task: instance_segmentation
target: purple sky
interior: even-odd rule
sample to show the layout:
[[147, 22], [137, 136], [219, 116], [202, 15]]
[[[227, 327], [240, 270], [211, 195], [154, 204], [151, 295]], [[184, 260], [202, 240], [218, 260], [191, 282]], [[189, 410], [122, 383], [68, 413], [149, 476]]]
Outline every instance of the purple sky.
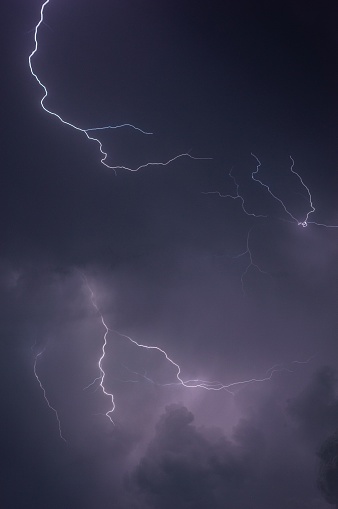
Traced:
[[[28, 57], [34, 48], [34, 28], [39, 19], [41, 2], [22, 3], [16, 0], [2, 8], [7, 45], [3, 86], [5, 134], [1, 195], [0, 313], [2, 326], [1, 391], [3, 412], [1, 509], [37, 508], [130, 509], [323, 509], [338, 505], [337, 253], [338, 228], [297, 224], [265, 187], [250, 178], [257, 165], [254, 155], [263, 163], [256, 175], [300, 222], [310, 210], [307, 189], [291, 171], [291, 154], [295, 168], [310, 191], [315, 210], [308, 221], [338, 226], [337, 169], [338, 10], [333, 0], [310, 7], [306, 2], [224, 2], [160, 1], [49, 1], [38, 36], [39, 48], [32, 60], [34, 70], [50, 92], [44, 105], [81, 129], [130, 123], [154, 134], [149, 136], [128, 128], [98, 132], [110, 166], [138, 167], [148, 162], [165, 162], [184, 152], [201, 160], [182, 157], [165, 166], [152, 165], [136, 172], [110, 170], [100, 164], [98, 148], [81, 133], [50, 116], [39, 107], [43, 92], [28, 68]], [[179, 385], [176, 367], [158, 350], [139, 347], [136, 343], [160, 348], [181, 368], [180, 379], [217, 382], [218, 391]], [[112, 408], [111, 398], [103, 393], [100, 380], [84, 390], [100, 374], [99, 363], [107, 324], [105, 359], [101, 360], [105, 389], [114, 399], [113, 425], [105, 414]], [[64, 441], [60, 438], [55, 411], [49, 408], [34, 373], [34, 364], [51, 406], [57, 411]], [[236, 183], [244, 201], [207, 193], [236, 196]], [[249, 379], [264, 380], [225, 387]]]

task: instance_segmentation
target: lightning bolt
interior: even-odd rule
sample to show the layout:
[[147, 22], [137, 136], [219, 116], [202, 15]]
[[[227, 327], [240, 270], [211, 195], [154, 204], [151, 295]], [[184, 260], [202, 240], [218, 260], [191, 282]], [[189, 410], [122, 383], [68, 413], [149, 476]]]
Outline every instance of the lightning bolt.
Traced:
[[291, 166], [290, 170], [299, 180], [301, 184], [305, 190], [309, 200], [309, 210], [303, 219], [297, 219], [288, 209], [282, 199], [273, 193], [269, 185], [264, 183], [258, 178], [258, 174], [261, 166], [261, 162], [255, 154], [251, 153], [251, 154], [255, 159], [257, 163], [256, 168], [251, 174], [252, 179], [266, 189], [273, 199], [280, 203], [287, 215], [291, 218], [293, 222], [296, 222], [298, 226], [306, 227], [310, 224], [321, 226], [327, 228], [338, 228], [338, 225], [328, 225], [323, 223], [319, 223], [314, 221], [309, 221], [310, 215], [314, 213], [316, 210], [313, 204], [312, 196], [309, 188], [304, 182], [302, 178], [299, 173], [294, 170], [295, 160], [289, 155], [291, 162]]
[[[288, 209], [283, 200], [279, 197], [271, 190], [270, 186], [258, 178], [258, 174], [262, 165], [262, 163], [254, 153], [250, 154], [256, 161], [256, 169], [251, 172], [251, 179], [267, 190], [271, 197], [280, 204], [289, 218], [299, 226], [306, 227], [311, 224], [328, 228], [338, 228], [338, 225], [330, 225], [313, 221], [308, 221], [311, 214], [315, 213], [316, 210], [313, 204], [312, 196], [310, 190], [299, 173], [294, 170], [295, 163], [294, 159], [290, 155], [291, 165], [290, 170], [298, 179], [305, 190], [309, 201], [309, 209], [304, 218], [300, 219], [296, 218]], [[239, 200], [243, 211], [247, 216], [251, 216], [257, 218], [267, 218], [267, 215], [257, 214], [250, 212], [246, 209], [244, 196], [240, 192], [240, 187], [233, 173], [233, 167], [228, 174], [233, 181], [235, 186], [236, 192], [235, 194], [222, 194], [218, 191], [213, 191], [201, 192], [205, 195], [210, 195], [214, 194], [222, 198], [229, 198], [233, 200]]]
[[[311, 224], [327, 228], [338, 228], [338, 225], [330, 225], [309, 220], [310, 215], [316, 212], [310, 190], [299, 173], [294, 170], [295, 163], [294, 159], [290, 156], [291, 164], [290, 170], [297, 178], [305, 190], [309, 201], [309, 209], [303, 218], [301, 219], [296, 218], [287, 207], [282, 199], [273, 192], [268, 184], [264, 183], [258, 176], [262, 163], [255, 154], [251, 153], [251, 155], [256, 161], [256, 169], [251, 172], [251, 179], [267, 190], [270, 196], [281, 205], [285, 212], [289, 217], [292, 222], [304, 228]], [[233, 181], [235, 186], [235, 194], [222, 194], [218, 191], [213, 191], [201, 192], [205, 195], [216, 195], [222, 198], [228, 198], [240, 201], [242, 209], [245, 215], [256, 218], [266, 218], [269, 216], [247, 211], [245, 203], [245, 198], [240, 192], [240, 186], [233, 174], [233, 167], [228, 174]], [[242, 253], [230, 257], [234, 259], [238, 259], [246, 255], [249, 257], [249, 262], [241, 276], [242, 291], [245, 296], [244, 280], [250, 269], [254, 268], [263, 274], [269, 274], [258, 266], [253, 260], [253, 256], [249, 246], [250, 230], [247, 235], [246, 248]]]
[[[245, 202], [244, 196], [240, 192], [240, 186], [233, 174], [233, 169], [232, 167], [228, 175], [233, 181], [235, 186], [235, 194], [222, 194], [218, 191], [212, 191], [202, 192], [202, 194], [207, 195], [216, 195], [222, 198], [229, 198], [235, 201], [237, 200], [241, 202], [241, 207], [246, 216], [250, 216], [256, 218], [267, 218], [268, 216], [248, 211], [246, 207]], [[246, 247], [245, 251], [234, 256], [229, 257], [233, 259], [238, 259], [247, 255], [249, 258], [249, 262], [241, 276], [241, 283], [243, 295], [245, 295], [245, 288], [244, 281], [245, 277], [251, 268], [254, 268], [263, 274], [269, 274], [263, 270], [253, 261], [253, 256], [249, 244], [250, 234], [252, 229], [250, 229], [247, 235], [246, 243]]]
[[84, 389], [85, 390], [94, 385], [98, 381], [103, 394], [110, 399], [111, 403], [111, 407], [105, 414], [112, 424], [115, 424], [111, 416], [115, 409], [115, 405], [114, 398], [113, 394], [109, 392], [105, 387], [105, 378], [106, 374], [103, 368], [103, 362], [106, 354], [107, 338], [110, 331], [109, 327], [106, 324], [103, 316], [101, 313], [96, 301], [94, 293], [89, 284], [87, 278], [85, 274], [81, 273], [84, 282], [90, 293], [90, 297], [91, 303], [94, 308], [99, 315], [100, 321], [104, 328], [105, 332], [104, 331], [103, 341], [101, 349], [101, 355], [98, 362], [99, 376], [94, 379], [91, 383], [87, 385]]
[[[106, 373], [104, 369], [104, 365], [109, 334], [114, 334], [141, 349], [158, 352], [176, 371], [175, 381], [164, 384], [158, 384], [145, 374], [133, 373], [142, 377], [148, 382], [163, 386], [180, 386], [190, 389], [203, 389], [209, 391], [219, 391], [223, 390], [232, 394], [235, 388], [249, 384], [269, 381], [275, 373], [288, 369], [280, 365], [276, 365], [269, 369], [263, 377], [246, 379], [225, 384], [219, 381], [211, 381], [196, 379], [184, 379], [180, 365], [170, 357], [166, 351], [157, 346], [144, 344], [108, 326], [97, 304], [95, 295], [88, 282], [84, 275], [85, 283], [90, 293], [91, 304], [98, 315], [104, 330], [101, 352], [98, 361], [98, 376], [86, 388], [92, 387], [97, 382], [104, 396], [110, 400], [110, 406], [105, 415], [113, 425], [112, 415], [116, 408], [114, 396], [106, 387]], [[39, 20], [34, 30], [34, 47], [28, 58], [28, 64], [31, 73], [43, 92], [40, 104], [43, 110], [63, 124], [85, 135], [87, 139], [93, 142], [97, 145], [100, 155], [100, 161], [102, 165], [112, 170], [117, 174], [117, 170], [124, 170], [135, 172], [148, 167], [157, 166], [166, 166], [181, 158], [189, 158], [195, 160], [208, 160], [212, 158], [194, 157], [187, 152], [179, 154], [164, 162], [148, 162], [133, 168], [121, 165], [111, 165], [107, 162], [108, 153], [104, 151], [102, 142], [96, 133], [107, 130], [124, 129], [132, 129], [143, 135], [148, 136], [154, 134], [129, 123], [96, 127], [82, 128], [64, 119], [60, 115], [46, 107], [45, 103], [49, 92], [34, 70], [33, 61], [39, 47], [38, 41], [40, 28], [44, 22], [45, 9], [51, 0], [45, 0], [41, 7]], [[327, 225], [309, 220], [310, 215], [315, 212], [310, 191], [299, 174], [294, 169], [294, 161], [290, 155], [292, 163], [291, 171], [299, 180], [306, 191], [309, 199], [309, 210], [302, 220], [297, 219], [287, 208], [282, 199], [273, 193], [268, 185], [262, 182], [258, 177], [261, 161], [252, 153], [257, 163], [256, 168], [251, 175], [252, 179], [266, 189], [274, 200], [280, 203], [287, 215], [300, 226], [306, 227], [310, 224], [336, 229], [338, 225]], [[215, 190], [203, 194], [216, 194], [221, 197], [239, 201], [245, 214], [256, 218], [263, 218], [267, 216], [247, 211], [244, 198], [240, 192], [240, 187], [231, 170], [228, 175], [233, 181], [235, 188], [235, 194], [223, 195]], [[48, 406], [55, 414], [61, 440], [66, 441], [62, 433], [61, 424], [57, 410], [51, 405], [47, 397], [45, 389], [37, 373], [37, 364], [44, 350], [36, 354], [34, 362], [34, 374]], [[249, 244], [250, 232], [248, 232], [246, 246], [246, 250], [234, 258], [239, 258], [245, 255], [249, 256], [249, 262], [241, 278], [243, 292], [244, 290], [244, 279], [250, 269], [254, 268], [267, 275], [253, 260]], [[309, 361], [292, 361], [296, 363], [306, 363]]]
[[217, 194], [220, 198], [229, 198], [233, 200], [240, 200], [242, 209], [247, 216], [252, 216], [256, 218], [263, 218], [267, 217], [266, 215], [256, 214], [252, 212], [248, 212], [245, 206], [245, 202], [244, 198], [240, 193], [240, 187], [234, 175], [233, 174], [233, 169], [232, 167], [228, 175], [233, 181], [235, 186], [236, 192], [236, 194], [232, 195], [233, 194], [228, 194], [224, 195], [217, 191], [214, 191], [202, 192], [202, 194], [207, 195]]
[[65, 442], [67, 442], [62, 433], [61, 424], [61, 423], [57, 410], [51, 404], [47, 396], [46, 391], [38, 375], [37, 370], [37, 366], [39, 358], [40, 358], [44, 351], [44, 349], [43, 349], [35, 355], [34, 363], [33, 367], [34, 375], [39, 385], [39, 386], [43, 393], [43, 396], [49, 408], [55, 415], [57, 422], [59, 433], [60, 438]]
[[244, 256], [248, 255], [249, 261], [249, 262], [241, 276], [241, 282], [243, 295], [245, 295], [245, 289], [244, 280], [250, 269], [253, 268], [260, 272], [262, 274], [263, 274], [267, 275], [271, 277], [271, 275], [267, 272], [262, 269], [255, 263], [254, 264], [252, 252], [250, 248], [249, 241], [250, 243], [250, 234], [252, 230], [253, 229], [249, 230], [249, 231], [247, 235], [246, 244], [246, 250], [243, 252], [237, 255], [233, 256], [234, 259], [238, 259]]
[[[293, 373], [293, 370], [287, 367], [286, 367], [282, 364], [275, 364], [275, 365], [268, 369], [266, 373], [268, 374], [269, 373], [274, 370], [280, 371], [279, 370], [287, 371], [291, 373]], [[316, 357], [316, 354], [315, 354], [304, 360], [294, 360], [290, 362], [291, 366], [293, 364], [297, 364], [301, 365], [308, 364], [313, 359]]]
[[38, 35], [41, 25], [45, 23], [44, 18], [44, 12], [46, 7], [50, 2], [50, 0], [46, 0], [42, 5], [40, 11], [40, 18], [34, 30], [34, 41], [35, 43], [33, 51], [29, 55], [28, 60], [29, 68], [31, 73], [43, 91], [43, 95], [40, 101], [41, 106], [45, 112], [52, 116], [57, 118], [61, 123], [70, 127], [84, 134], [88, 140], [95, 142], [98, 146], [101, 158], [100, 160], [101, 164], [108, 168], [113, 170], [116, 176], [118, 169], [136, 172], [150, 166], [166, 166], [180, 158], [189, 158], [195, 160], [205, 160], [211, 158], [199, 157], [193, 157], [188, 152], [180, 154], [164, 162], [150, 162], [142, 164], [135, 168], [119, 165], [113, 166], [107, 163], [108, 153], [103, 150], [103, 144], [99, 138], [91, 135], [89, 133], [100, 131], [126, 128], [135, 130], [144, 135], [152, 135], [153, 133], [144, 130], [130, 123], [126, 123], [119, 125], [111, 125], [99, 127], [82, 128], [70, 122], [65, 120], [58, 114], [45, 106], [45, 100], [47, 99], [48, 93], [47, 87], [43, 84], [38, 76], [34, 71], [32, 61], [34, 56], [38, 51]]
[[[87, 276], [83, 275], [84, 282], [90, 294], [91, 303], [95, 310], [98, 314], [105, 330], [101, 351], [101, 355], [98, 362], [99, 374], [86, 388], [90, 387], [99, 381], [99, 385], [104, 395], [110, 398], [112, 405], [110, 410], [105, 414], [114, 425], [111, 415], [114, 411], [116, 407], [113, 395], [104, 386], [105, 373], [102, 366], [106, 353], [107, 337], [110, 332], [140, 348], [151, 351], [155, 351], [165, 358], [167, 362], [173, 366], [176, 372], [176, 380], [168, 383], [159, 383], [144, 374], [133, 371], [125, 366], [127, 370], [151, 383], [161, 387], [180, 386], [190, 389], [203, 389], [209, 391], [225, 391], [234, 395], [233, 389], [246, 385], [256, 383], [262, 383], [271, 380], [275, 373], [286, 371], [293, 372], [279, 363], [268, 369], [263, 377], [259, 378], [251, 378], [232, 382], [225, 384], [219, 381], [210, 381], [198, 379], [190, 379], [184, 380], [182, 376], [182, 370], [179, 364], [171, 358], [165, 350], [157, 346], [140, 343], [129, 336], [109, 327], [106, 323], [97, 304], [94, 293], [88, 282]], [[305, 361], [291, 361], [295, 363], [305, 364], [311, 361], [312, 357]], [[126, 381], [136, 383], [138, 380], [128, 380]]]

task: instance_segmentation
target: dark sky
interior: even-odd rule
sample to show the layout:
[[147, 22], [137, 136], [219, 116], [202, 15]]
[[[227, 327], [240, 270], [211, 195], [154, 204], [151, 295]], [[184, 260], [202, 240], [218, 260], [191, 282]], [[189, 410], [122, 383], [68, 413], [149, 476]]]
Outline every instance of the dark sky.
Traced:
[[[165, 162], [185, 152], [198, 160], [183, 156], [167, 165], [151, 165], [136, 172], [108, 169], [100, 163], [99, 148], [82, 133], [49, 116], [39, 105], [44, 92], [30, 72], [27, 59], [34, 48], [34, 29], [40, 18], [41, 1], [13, 0], [2, 7], [4, 54], [2, 85], [3, 152], [0, 190], [1, 222], [0, 287], [1, 309], [1, 394], [2, 408], [0, 509], [269, 509], [324, 509], [338, 504], [338, 355], [337, 337], [338, 229], [310, 224], [305, 228], [298, 225], [310, 210], [308, 187], [315, 210], [308, 220], [331, 226], [338, 225], [337, 195], [338, 191], [338, 10], [336, 1], [308, 2], [152, 0], [51, 0], [45, 8], [32, 68], [49, 91], [45, 106], [80, 129], [128, 123], [155, 134], [148, 136], [130, 128], [98, 131], [109, 165], [135, 168], [148, 162]], [[177, 370], [160, 351], [139, 347], [128, 338], [140, 344], [161, 348], [181, 369], [181, 380], [217, 381], [224, 386], [253, 379], [271, 379], [235, 385], [231, 392], [178, 385]], [[111, 408], [111, 398], [104, 395], [98, 381], [84, 390], [98, 375], [106, 323], [109, 330], [103, 366], [105, 390], [114, 395], [113, 425], [105, 415]], [[34, 373], [34, 367], [52, 407], [58, 412], [64, 442], [60, 437], [55, 412], [48, 406]], [[250, 177], [257, 165], [252, 153], [263, 163], [256, 175], [278, 199]], [[305, 186], [291, 170], [291, 155]], [[236, 182], [243, 202], [216, 194], [236, 196]]]

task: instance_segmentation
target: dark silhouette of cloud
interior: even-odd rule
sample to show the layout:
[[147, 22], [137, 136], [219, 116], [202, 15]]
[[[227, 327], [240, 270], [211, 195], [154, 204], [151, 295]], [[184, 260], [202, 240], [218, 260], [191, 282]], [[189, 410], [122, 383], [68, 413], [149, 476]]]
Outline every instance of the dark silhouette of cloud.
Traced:
[[288, 406], [288, 412], [297, 424], [299, 435], [301, 438], [307, 440], [316, 446], [337, 428], [338, 423], [337, 370], [331, 367], [327, 366], [317, 371], [309, 384], [297, 397], [290, 400]]
[[[0, 494], [0, 509], [323, 509], [336, 500], [337, 368], [337, 229], [304, 228], [288, 223], [282, 207], [251, 179], [254, 152], [262, 161], [261, 177], [288, 205], [298, 218], [308, 207], [308, 196], [290, 172], [289, 153], [312, 193], [317, 220], [337, 225], [337, 6], [333, 0], [309, 9], [308, 2], [233, 2], [177, 0], [74, 1], [50, 0], [39, 36], [41, 44], [34, 66], [50, 92], [45, 104], [79, 126], [132, 123], [155, 133], [145, 138], [132, 131], [108, 131], [103, 136], [110, 163], [134, 166], [147, 161], [164, 161], [186, 150], [194, 156], [210, 156], [212, 160], [179, 159], [168, 167], [152, 167], [138, 173], [118, 172], [117, 176], [100, 165], [97, 148], [80, 134], [51, 118], [40, 107], [42, 91], [29, 72], [27, 59], [34, 46], [34, 32], [43, 0], [25, 1], [2, 2], [5, 44], [2, 87], [4, 138], [0, 198], [0, 324], [1, 468], [3, 483]], [[160, 384], [176, 381], [176, 370], [155, 352], [143, 351], [110, 332], [107, 345], [106, 382], [116, 401], [115, 427], [104, 416], [111, 402], [94, 386], [83, 390], [98, 374], [98, 359], [102, 350], [103, 328], [79, 271], [85, 272], [97, 295], [99, 305], [109, 326], [147, 344], [162, 346], [182, 367], [183, 377], [228, 382], [263, 376], [272, 365], [286, 367], [269, 382], [237, 388], [235, 396]], [[239, 201], [202, 194], [213, 190], [232, 195], [237, 191], [228, 173], [232, 167], [249, 211], [269, 215], [260, 219], [245, 215]], [[51, 401], [59, 413], [67, 444], [60, 440], [54, 413], [49, 410], [33, 372], [34, 356], [43, 349], [37, 368]], [[263, 274], [251, 266], [248, 252], [244, 254], [249, 229], [252, 261], [269, 274]], [[307, 364], [301, 362], [318, 352]]]
[[318, 453], [320, 461], [318, 476], [318, 486], [324, 497], [327, 502], [338, 507], [338, 432], [329, 437], [322, 445]]
[[[222, 435], [207, 436], [202, 429], [197, 429], [193, 423], [194, 415], [182, 406], [175, 405], [167, 407], [165, 413], [160, 419], [156, 427], [156, 434], [145, 455], [131, 477], [134, 489], [144, 496], [150, 507], [161, 507], [165, 509], [173, 507], [184, 508], [224, 507], [224, 504], [241, 498], [241, 491], [250, 479], [251, 474], [250, 467], [240, 453], [239, 447], [235, 446]], [[247, 435], [245, 430], [242, 438], [240, 432], [237, 438], [241, 441]]]
[[[128, 488], [141, 502], [139, 507], [168, 509], [174, 507], [180, 508], [245, 509], [249, 507], [302, 508], [323, 507], [315, 488], [315, 453], [311, 450], [308, 458], [308, 450], [303, 450], [297, 446], [298, 437], [291, 428], [282, 435], [278, 426], [273, 430], [265, 425], [268, 418], [268, 407], [265, 403], [256, 414], [255, 418], [241, 419], [234, 429], [231, 438], [227, 439], [221, 430], [199, 427], [194, 424], [194, 415], [183, 406], [176, 405], [168, 406], [156, 425], [155, 435], [149, 445], [145, 454], [128, 478]], [[285, 415], [280, 409], [278, 420], [283, 422]], [[270, 408], [274, 413], [280, 402], [273, 409], [273, 402]]]
[[[116, 378], [118, 342], [112, 335], [108, 344], [115, 349], [106, 365], [115, 369], [107, 374], [117, 402], [116, 427], [112, 426], [100, 415], [109, 402], [97, 391], [84, 392], [83, 388], [96, 374], [96, 363], [102, 339], [102, 328], [92, 307], [78, 271], [50, 271], [48, 265], [32, 265], [16, 268], [3, 264], [1, 269], [3, 344], [1, 393], [9, 411], [4, 418], [10, 436], [3, 438], [4, 460], [22, 467], [6, 470], [7, 490], [4, 500], [9, 501], [15, 478], [19, 479], [21, 490], [13, 499], [13, 507], [20, 507], [29, 496], [37, 508], [44, 508], [50, 492], [54, 494], [50, 507], [58, 509], [65, 498], [74, 506], [92, 509], [98, 503], [105, 509], [161, 509], [176, 508], [245, 509], [252, 507], [283, 509], [324, 509], [327, 500], [336, 502], [336, 438], [328, 440], [316, 455], [320, 444], [338, 428], [336, 370], [330, 367], [321, 367], [302, 388], [293, 388], [288, 399], [281, 382], [291, 381], [292, 373], [280, 374], [267, 384], [243, 388], [236, 396], [199, 393], [200, 406], [172, 404], [160, 415], [168, 400], [168, 390], [141, 381], [136, 384], [121, 384]], [[33, 353], [31, 349], [36, 340], [38, 348], [46, 347], [38, 369], [50, 397], [60, 412], [64, 433], [69, 441], [68, 445], [60, 443], [55, 420], [45, 403], [32, 371]], [[210, 408], [203, 405], [215, 396], [217, 405], [232, 403], [236, 416], [233, 428], [213, 427], [208, 419]], [[111, 317], [110, 304], [106, 300], [103, 282], [109, 277], [99, 276], [96, 287], [107, 317]], [[196, 391], [177, 391], [174, 398], [197, 396]], [[19, 425], [25, 415], [25, 432], [30, 440], [23, 440]], [[15, 364], [11, 361], [15, 349], [21, 352]], [[84, 484], [83, 491], [76, 492], [74, 484]], [[316, 484], [316, 464], [319, 471], [318, 490]], [[50, 475], [45, 469], [46, 462], [50, 462]], [[201, 356], [196, 348], [194, 359], [198, 360]], [[59, 493], [57, 485], [63, 486]]]

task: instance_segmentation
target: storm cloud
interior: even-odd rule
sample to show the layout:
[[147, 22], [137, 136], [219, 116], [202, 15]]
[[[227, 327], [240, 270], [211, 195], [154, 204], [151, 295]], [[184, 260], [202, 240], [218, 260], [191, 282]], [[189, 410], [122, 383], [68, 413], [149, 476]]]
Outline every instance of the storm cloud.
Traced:
[[[155, 509], [257, 509], [321, 509], [337, 503], [337, 301], [338, 295], [337, 228], [297, 223], [314, 207], [308, 219], [332, 226], [338, 225], [337, 202], [337, 9], [334, 0], [309, 7], [306, 2], [192, 2], [188, 0], [89, 2], [49, 0], [39, 32], [39, 50], [33, 60], [34, 68], [48, 90], [45, 106], [81, 128], [130, 123], [155, 134], [146, 136], [132, 129], [112, 129], [100, 133], [109, 164], [135, 167], [146, 162], [167, 161], [184, 152], [201, 159], [179, 158], [167, 166], [151, 165], [138, 172], [112, 171], [102, 166], [96, 144], [41, 109], [42, 89], [29, 71], [28, 58], [34, 47], [34, 28], [39, 20], [41, 1], [12, 2], [2, 5], [5, 41], [2, 88], [4, 138], [0, 193], [0, 356], [2, 509]], [[262, 162], [258, 176], [285, 205], [251, 178], [257, 162], [252, 153]], [[178, 381], [178, 365], [181, 379], [203, 387], [185, 387]], [[291, 156], [301, 179], [291, 172]], [[55, 411], [59, 417], [64, 442], [60, 437]]]
[[[273, 389], [268, 390], [253, 412], [247, 408], [247, 416], [242, 418], [227, 438], [220, 429], [195, 426], [193, 414], [184, 406], [174, 405], [167, 407], [156, 426], [155, 435], [139, 464], [130, 476], [128, 486], [144, 499], [144, 507], [182, 507], [245, 508], [253, 506], [305, 508], [326, 506], [316, 493], [316, 476], [318, 468], [316, 450], [324, 430], [337, 426], [338, 416], [321, 418], [327, 423], [313, 423], [313, 415], [320, 415], [326, 408], [327, 417], [331, 408], [338, 403], [337, 397], [328, 399], [326, 392], [321, 390], [325, 383], [329, 392], [338, 390], [330, 368], [324, 368], [318, 371], [304, 389], [290, 402], [281, 400]], [[319, 484], [328, 501], [336, 503], [336, 437], [332, 436], [322, 447], [319, 454], [321, 462]], [[308, 443], [309, 431], [312, 431], [311, 438], [316, 440], [311, 448]], [[311, 414], [304, 410], [307, 406], [312, 408]]]

